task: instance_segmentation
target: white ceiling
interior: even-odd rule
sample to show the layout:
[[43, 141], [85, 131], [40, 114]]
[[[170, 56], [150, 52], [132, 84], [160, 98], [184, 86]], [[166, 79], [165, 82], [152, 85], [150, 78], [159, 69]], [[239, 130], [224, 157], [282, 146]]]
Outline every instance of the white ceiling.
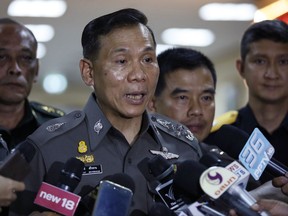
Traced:
[[[72, 108], [82, 106], [91, 90], [85, 86], [80, 77], [78, 63], [81, 56], [81, 50], [80, 39], [83, 28], [89, 21], [99, 16], [122, 8], [131, 7], [141, 10], [146, 14], [149, 20], [148, 24], [153, 29], [158, 43], [163, 43], [160, 38], [161, 32], [167, 28], [173, 27], [198, 28], [207, 28], [212, 30], [216, 36], [216, 41], [210, 46], [205, 48], [191, 47], [201, 51], [213, 60], [216, 66], [224, 63], [233, 56], [237, 55], [239, 48], [239, 43], [242, 34], [251, 22], [204, 21], [199, 18], [198, 14], [198, 10], [203, 4], [215, 2], [211, 0], [104, 0], [67, 0], [68, 6], [66, 13], [61, 18], [38, 18], [14, 17], [14, 19], [24, 24], [51, 24], [55, 29], [55, 37], [49, 42], [45, 43], [47, 50], [47, 54], [40, 62], [40, 75], [39, 84], [44, 76], [44, 75], [53, 72], [63, 72], [68, 78], [69, 86], [67, 91], [62, 95], [50, 96], [43, 92], [40, 84], [35, 85], [32, 95], [32, 99], [39, 100], [46, 103], [58, 106]], [[253, 3], [260, 7], [272, 2], [273, 0], [220, 0], [216, 2], [230, 3], [228, 2], [241, 3]], [[7, 0], [1, 0], [0, 7], [0, 11], [1, 17], [8, 17], [7, 12], [7, 7], [11, 1]], [[218, 75], [223, 72], [218, 71]]]

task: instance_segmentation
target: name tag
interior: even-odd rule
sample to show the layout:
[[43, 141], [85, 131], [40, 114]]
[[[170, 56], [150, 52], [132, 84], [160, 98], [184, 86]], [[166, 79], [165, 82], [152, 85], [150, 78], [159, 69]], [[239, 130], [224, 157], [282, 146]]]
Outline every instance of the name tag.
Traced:
[[91, 165], [89, 166], [85, 166], [83, 172], [82, 176], [83, 175], [91, 175], [98, 174], [102, 174], [103, 170], [102, 169], [102, 165]]

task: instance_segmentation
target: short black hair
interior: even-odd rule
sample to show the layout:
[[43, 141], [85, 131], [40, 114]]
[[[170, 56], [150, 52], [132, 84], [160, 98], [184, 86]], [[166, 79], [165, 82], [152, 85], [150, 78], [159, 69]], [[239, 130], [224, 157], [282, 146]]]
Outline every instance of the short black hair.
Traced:
[[37, 49], [37, 45], [38, 43], [35, 36], [31, 30], [24, 25], [10, 18], [4, 17], [6, 18], [0, 18], [0, 25], [5, 24], [9, 24], [16, 25], [21, 27], [30, 33], [33, 38], [33, 39], [35, 43]]
[[166, 87], [165, 76], [168, 74], [175, 72], [175, 70], [182, 69], [193, 70], [200, 67], [204, 67], [208, 69], [211, 73], [215, 89], [216, 87], [217, 78], [216, 75], [216, 71], [214, 65], [210, 59], [200, 52], [192, 49], [186, 48], [172, 48], [164, 51], [157, 56], [158, 65], [160, 70], [159, 77], [155, 93], [156, 97], [160, 95], [165, 88]]
[[82, 35], [81, 41], [83, 49], [83, 57], [91, 60], [96, 57], [99, 51], [100, 45], [100, 36], [106, 35], [115, 29], [127, 26], [131, 26], [136, 25], [140, 23], [146, 26], [150, 32], [155, 46], [156, 48], [156, 43], [155, 38], [153, 32], [147, 25], [148, 20], [144, 13], [138, 10], [131, 8], [126, 8], [117, 11], [94, 19], [87, 24], [84, 29]]
[[250, 45], [251, 43], [259, 41], [263, 39], [271, 40], [272, 41], [282, 43], [288, 43], [288, 24], [280, 20], [265, 20], [260, 22], [252, 24], [244, 33], [241, 42], [241, 56], [242, 60], [246, 60], [245, 59], [250, 50]]

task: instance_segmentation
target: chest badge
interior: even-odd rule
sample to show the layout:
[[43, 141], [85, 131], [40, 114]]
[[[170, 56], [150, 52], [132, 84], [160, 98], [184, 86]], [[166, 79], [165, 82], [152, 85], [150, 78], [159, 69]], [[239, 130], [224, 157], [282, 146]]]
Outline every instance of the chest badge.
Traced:
[[83, 163], [88, 164], [89, 163], [93, 163], [94, 161], [94, 155], [83, 155], [85, 156], [81, 156], [75, 157], [78, 159], [82, 161]]
[[168, 150], [165, 146], [164, 148], [163, 146], [162, 151], [152, 150], [148, 150], [154, 155], [160, 155], [166, 159], [168, 160], [169, 159], [178, 159], [179, 157], [179, 155], [172, 153], [168, 152]]
[[88, 148], [85, 141], [80, 141], [78, 144], [78, 152], [81, 153], [86, 153], [88, 149]]

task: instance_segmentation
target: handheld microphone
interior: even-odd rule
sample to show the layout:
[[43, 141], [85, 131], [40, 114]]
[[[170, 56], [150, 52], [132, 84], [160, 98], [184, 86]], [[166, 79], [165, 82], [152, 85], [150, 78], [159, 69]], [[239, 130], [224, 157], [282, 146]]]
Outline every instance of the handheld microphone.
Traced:
[[112, 180], [102, 180], [100, 183], [98, 194], [92, 214], [92, 216], [109, 216], [113, 215], [122, 216], [127, 216], [131, 206], [132, 198], [135, 188], [135, 183], [131, 177], [124, 173], [119, 173], [108, 177], [108, 178]]
[[220, 216], [224, 216], [223, 210], [217, 207], [213, 201], [206, 195], [200, 186], [199, 181], [200, 176], [207, 167], [202, 164], [192, 160], [187, 160], [177, 165], [177, 171], [175, 174], [173, 182], [173, 187], [186, 198], [186, 205], [176, 210], [177, 215], [185, 216], [186, 215], [201, 215]]
[[33, 158], [35, 154], [36, 150], [34, 146], [30, 144], [25, 143], [21, 144], [20, 144], [10, 152], [12, 153], [8, 155], [0, 166], [0, 175], [4, 176], [5, 177], [13, 179], [13, 180], [22, 181], [25, 177], [30, 171], [30, 167], [29, 163]]
[[138, 209], [134, 209], [129, 215], [130, 216], [147, 216], [147, 214], [142, 211]]
[[[215, 145], [225, 152], [230, 156], [235, 159], [238, 159], [240, 153], [249, 139], [249, 134], [242, 130], [234, 126], [230, 125], [223, 125], [220, 129], [214, 132], [209, 134], [209, 136], [203, 142], [211, 145]], [[268, 163], [265, 169], [265, 172], [273, 178], [285, 175], [288, 171], [288, 167], [283, 164], [274, 158], [272, 157]]]
[[[246, 188], [247, 184], [248, 183], [250, 174], [241, 164], [234, 160], [226, 154], [224, 152], [220, 152], [213, 149], [211, 149], [211, 151], [205, 154], [200, 158], [199, 162], [203, 164], [208, 167], [215, 166], [225, 167], [227, 169], [238, 175], [238, 184], [242, 184], [243, 188]], [[257, 183], [255, 183], [250, 181], [250, 183], [255, 184]]]
[[176, 214], [168, 208], [165, 204], [161, 203], [157, 202], [159, 203], [155, 203], [150, 209], [148, 213], [148, 216], [176, 216]]
[[63, 169], [61, 171], [60, 176], [58, 180], [57, 186], [52, 185], [45, 182], [43, 182], [40, 188], [34, 201], [34, 203], [43, 207], [64, 215], [73, 216], [75, 212], [80, 201], [81, 197], [77, 195], [72, 193], [79, 183], [81, 179], [84, 167], [84, 163], [76, 158], [70, 158], [65, 164]]
[[157, 182], [156, 189], [155, 187], [156, 192], [162, 201], [169, 209], [174, 210], [180, 207], [185, 204], [182, 198], [173, 188], [173, 184], [174, 170], [176, 169], [175, 165], [168, 162], [165, 158], [160, 155], [156, 155], [156, 156], [148, 161], [148, 165], [149, 171], [155, 178]]
[[[238, 204], [235, 200], [237, 196], [232, 195], [226, 192], [230, 185], [238, 179], [237, 175], [223, 168], [228, 173], [225, 173], [224, 177], [230, 180], [223, 183], [225, 179], [224, 180], [222, 176], [222, 185], [219, 186], [217, 181], [219, 176], [214, 173], [210, 173], [209, 177], [213, 179], [212, 183], [208, 183], [203, 185], [203, 183], [199, 184], [199, 180], [202, 175], [206, 169], [206, 167], [199, 163], [191, 160], [183, 162], [177, 166], [177, 171], [175, 174], [174, 181], [175, 187], [179, 188], [183, 191], [188, 195], [195, 199], [200, 193], [199, 203], [206, 203], [203, 209], [199, 206], [197, 207], [199, 211], [204, 212], [204, 216], [206, 210], [209, 210], [211, 215], [225, 215], [229, 214], [229, 210], [233, 208], [240, 215], [259, 215], [258, 213], [250, 209], [247, 205], [242, 202], [240, 208]], [[196, 215], [200, 213], [194, 212], [193, 208], [190, 208], [192, 204], [186, 208], [181, 211], [186, 212], [190, 212], [193, 216], [193, 212]], [[201, 177], [207, 180], [207, 178]]]
[[[224, 168], [214, 166], [216, 167], [211, 167], [206, 170], [201, 174], [200, 179], [200, 185], [204, 192], [214, 199], [222, 198], [234, 207], [241, 214], [247, 215], [248, 212], [250, 212], [249, 215], [259, 215], [258, 213], [251, 210], [250, 207], [257, 202], [237, 181], [238, 180], [238, 176], [232, 172]], [[264, 216], [268, 215], [265, 211], [261, 212], [260, 211], [260, 215]], [[238, 203], [242, 203], [241, 207], [240, 209]], [[243, 208], [246, 204], [247, 209]]]

